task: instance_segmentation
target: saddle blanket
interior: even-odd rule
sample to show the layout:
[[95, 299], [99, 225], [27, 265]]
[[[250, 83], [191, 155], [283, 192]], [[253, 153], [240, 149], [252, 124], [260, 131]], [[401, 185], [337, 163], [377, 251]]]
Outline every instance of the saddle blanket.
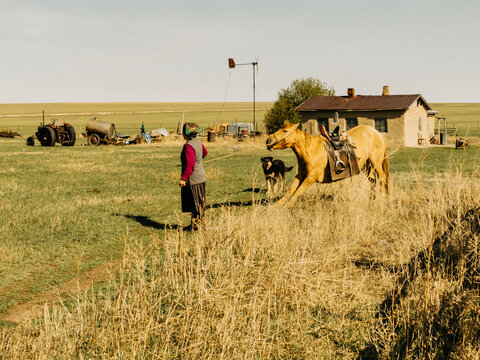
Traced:
[[[360, 173], [360, 171], [354, 151], [354, 147], [347, 139], [339, 150], [335, 150], [332, 144], [328, 141], [324, 141], [324, 144], [327, 151], [328, 157], [328, 166], [330, 170], [330, 174], [332, 182], [340, 180], [356, 175]], [[339, 172], [336, 171], [336, 167], [337, 159], [341, 160], [345, 164], [345, 168], [343, 171]]]

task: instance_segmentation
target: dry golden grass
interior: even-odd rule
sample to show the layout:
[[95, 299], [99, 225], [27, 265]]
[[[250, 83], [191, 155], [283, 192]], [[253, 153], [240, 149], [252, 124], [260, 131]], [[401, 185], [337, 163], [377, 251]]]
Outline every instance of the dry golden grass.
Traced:
[[[429, 186], [420, 181], [408, 185], [391, 184], [391, 196], [372, 195], [367, 180], [362, 176], [338, 184], [314, 186], [294, 207], [278, 209], [254, 203], [252, 207], [229, 207], [210, 214], [204, 229], [192, 234], [173, 230], [161, 235], [153, 232], [149, 246], [143, 245], [130, 235], [125, 234], [125, 252], [119, 275], [102, 288], [87, 294], [79, 292], [70, 303], [46, 308], [42, 318], [11, 329], [3, 329], [0, 336], [0, 357], [7, 359], [133, 358], [198, 359], [312, 359], [363, 358], [422, 358], [439, 356], [449, 349], [451, 358], [479, 358], [478, 325], [472, 325], [475, 318], [475, 302], [464, 299], [464, 309], [458, 305], [467, 294], [470, 300], [479, 298], [478, 272], [469, 289], [462, 285], [470, 265], [477, 272], [479, 263], [460, 264], [454, 275], [441, 258], [430, 257], [432, 264], [422, 268], [419, 254], [434, 248], [435, 240], [442, 236], [453, 247], [467, 236], [469, 245], [478, 247], [480, 234], [478, 216], [465, 226], [465, 212], [480, 205], [480, 181], [457, 173], [447, 173], [444, 180]], [[442, 320], [451, 321], [445, 304], [449, 295], [458, 300], [454, 310], [469, 327], [469, 332], [463, 327], [461, 340], [455, 339], [451, 347], [434, 346], [441, 331], [435, 332]], [[409, 281], [408, 291], [401, 293], [398, 288], [401, 277]], [[399, 295], [396, 307], [387, 307], [391, 294]]]

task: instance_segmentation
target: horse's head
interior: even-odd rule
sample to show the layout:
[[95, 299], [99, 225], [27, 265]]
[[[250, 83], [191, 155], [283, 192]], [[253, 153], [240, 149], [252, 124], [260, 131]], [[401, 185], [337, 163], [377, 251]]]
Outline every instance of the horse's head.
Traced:
[[283, 149], [290, 148], [298, 141], [297, 136], [297, 131], [298, 124], [292, 124], [285, 122], [282, 128], [277, 131], [269, 136], [266, 141], [266, 146], [268, 150], [277, 149]]

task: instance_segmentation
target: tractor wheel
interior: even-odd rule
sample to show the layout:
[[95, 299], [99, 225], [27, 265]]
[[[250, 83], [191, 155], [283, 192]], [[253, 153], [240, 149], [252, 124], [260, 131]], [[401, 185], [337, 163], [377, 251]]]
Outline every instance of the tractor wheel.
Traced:
[[49, 126], [44, 126], [39, 129], [38, 134], [38, 139], [40, 142], [42, 147], [43, 146], [55, 146], [56, 140], [56, 134], [54, 129]]
[[70, 125], [69, 125], [65, 127], [69, 137], [69, 141], [61, 144], [63, 145], [61, 146], [74, 146], [76, 139], [76, 135], [74, 127]]
[[95, 134], [91, 134], [88, 139], [88, 144], [92, 146], [96, 146], [100, 145], [101, 139], [100, 141], [100, 136], [98, 134], [94, 133]]

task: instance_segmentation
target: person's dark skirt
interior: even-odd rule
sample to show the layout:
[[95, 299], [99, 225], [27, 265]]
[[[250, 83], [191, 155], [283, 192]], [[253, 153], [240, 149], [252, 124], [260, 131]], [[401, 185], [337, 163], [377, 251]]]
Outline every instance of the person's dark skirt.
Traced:
[[181, 194], [182, 212], [189, 212], [197, 214], [203, 214], [205, 210], [206, 206], [206, 182], [193, 185], [187, 184], [185, 187], [181, 188]]

